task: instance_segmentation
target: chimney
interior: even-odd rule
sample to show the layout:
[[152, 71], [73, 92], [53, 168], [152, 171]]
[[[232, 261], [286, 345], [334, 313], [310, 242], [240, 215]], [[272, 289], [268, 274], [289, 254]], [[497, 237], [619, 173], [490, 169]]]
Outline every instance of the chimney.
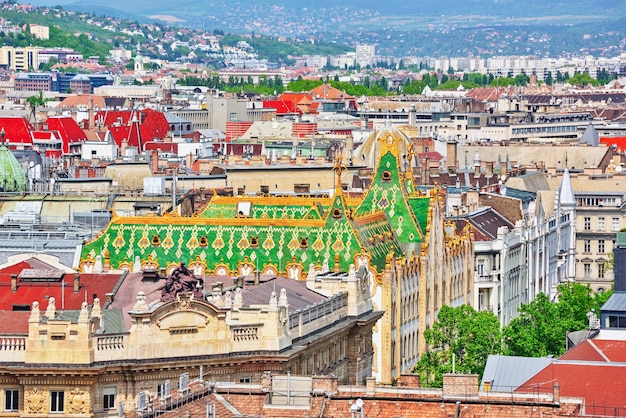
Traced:
[[158, 172], [158, 165], [159, 161], [158, 154], [158, 150], [152, 150], [151, 159], [151, 166], [152, 174], [154, 174]]
[[430, 161], [428, 157], [425, 157], [424, 160], [423, 169], [424, 174], [422, 177], [422, 184], [425, 185], [429, 185], [430, 183]]
[[88, 101], [88, 113], [89, 111], [88, 119], [89, 127], [90, 129], [94, 127], [95, 125], [95, 117], [93, 104], [93, 100], [91, 97]]
[[492, 162], [485, 162], [485, 174], [488, 178], [493, 176], [493, 169], [494, 163]]
[[457, 145], [458, 145], [457, 141], [453, 140], [448, 142], [447, 143], [447, 157], [446, 155], [447, 164], [448, 168], [456, 168], [457, 162]]
[[194, 160], [193, 154], [192, 153], [188, 153], [186, 156], [186, 166], [187, 168], [191, 168], [193, 164]]
[[479, 164], [477, 166], [475, 163], [474, 168], [474, 177], [480, 177], [480, 168], [481, 168]]
[[17, 281], [18, 275], [16, 274], [11, 274], [11, 291], [13, 292], [17, 291], [18, 286], [17, 285]]
[[560, 404], [560, 386], [558, 382], [555, 382], [553, 386], [553, 400], [554, 404]]
[[507, 165], [506, 161], [504, 161], [500, 163], [500, 175], [506, 175], [507, 173]]
[[73, 291], [74, 293], [78, 293], [80, 290], [80, 275], [79, 273], [75, 273], [73, 277]]

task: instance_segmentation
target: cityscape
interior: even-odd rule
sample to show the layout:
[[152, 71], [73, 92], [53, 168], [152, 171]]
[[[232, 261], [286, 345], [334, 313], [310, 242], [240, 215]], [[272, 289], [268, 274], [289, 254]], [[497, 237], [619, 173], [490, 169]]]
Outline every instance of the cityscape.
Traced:
[[[560, 3], [526, 12], [495, 1], [488, 19], [483, 5], [457, 5], [436, 19], [437, 7], [425, 6], [417, 12], [399, 4], [333, 4], [217, 2], [202, 16], [194, 4], [132, 5], [123, 16], [116, 1], [96, 10], [89, 3], [55, 5], [0, 2], [0, 400], [0, 417], [378, 417], [625, 416], [626, 340], [626, 56], [620, 4], [591, 4], [587, 21]], [[552, 13], [564, 15], [553, 26], [538, 23]]]

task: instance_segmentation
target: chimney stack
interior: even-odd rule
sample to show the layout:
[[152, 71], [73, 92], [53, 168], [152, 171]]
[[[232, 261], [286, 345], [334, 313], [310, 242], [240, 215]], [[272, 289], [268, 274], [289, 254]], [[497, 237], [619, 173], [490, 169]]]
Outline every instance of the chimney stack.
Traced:
[[486, 177], [492, 177], [493, 175], [493, 167], [494, 163], [492, 162], [485, 162], [485, 173]]
[[159, 159], [158, 156], [158, 150], [152, 150], [151, 157], [151, 166], [152, 174], [154, 174], [158, 172]]
[[457, 162], [457, 148], [458, 144], [456, 140], [452, 140], [447, 142], [447, 154], [446, 159], [448, 168], [456, 168]]
[[79, 273], [75, 273], [73, 277], [73, 291], [74, 293], [78, 293], [80, 290], [80, 275]]
[[11, 274], [11, 291], [13, 292], [17, 291], [18, 286], [17, 285], [17, 281], [18, 275], [16, 274]]

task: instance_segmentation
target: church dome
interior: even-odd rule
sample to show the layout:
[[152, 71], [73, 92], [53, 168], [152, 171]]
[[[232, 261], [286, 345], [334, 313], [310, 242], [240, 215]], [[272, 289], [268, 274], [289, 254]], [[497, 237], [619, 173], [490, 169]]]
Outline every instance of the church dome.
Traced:
[[0, 144], [0, 192], [20, 192], [24, 190], [25, 186], [25, 175], [20, 165], [16, 159], [6, 146]]

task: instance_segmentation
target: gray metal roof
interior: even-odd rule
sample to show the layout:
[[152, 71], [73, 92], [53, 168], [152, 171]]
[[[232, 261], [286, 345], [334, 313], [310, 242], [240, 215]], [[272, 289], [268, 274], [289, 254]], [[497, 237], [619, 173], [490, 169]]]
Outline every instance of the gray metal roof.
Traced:
[[[98, 332], [98, 334], [114, 334], [126, 332], [124, 325], [122, 310], [118, 309], [103, 309], [102, 311], [103, 317], [103, 321], [100, 323], [105, 327]], [[80, 314], [80, 310], [65, 310], [61, 311], [56, 311], [55, 320], [69, 320], [73, 323], [77, 323]], [[48, 319], [44, 316], [41, 318], [45, 321]]]
[[622, 312], [626, 313], [626, 293], [615, 292], [601, 308], [601, 313], [608, 312]]
[[506, 356], [498, 355], [489, 355], [481, 383], [480, 389], [484, 391], [484, 382], [490, 382], [492, 391], [512, 392], [552, 362], [554, 358], [544, 357], [533, 358], [529, 357]]

